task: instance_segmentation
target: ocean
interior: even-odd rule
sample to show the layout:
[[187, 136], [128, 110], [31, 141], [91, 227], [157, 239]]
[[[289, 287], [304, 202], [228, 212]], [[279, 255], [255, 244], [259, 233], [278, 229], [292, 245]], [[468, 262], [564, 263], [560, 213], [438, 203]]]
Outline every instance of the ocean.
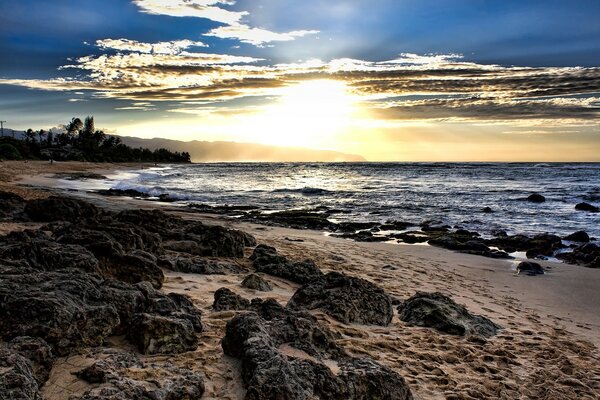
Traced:
[[[559, 163], [555, 164], [515, 163], [212, 163], [207, 164], [171, 165], [122, 173], [103, 183], [97, 183], [98, 188], [134, 189], [155, 196], [166, 193], [178, 200], [176, 204], [200, 203], [213, 206], [224, 205], [254, 205], [266, 212], [293, 209], [310, 209], [323, 206], [342, 211], [332, 216], [331, 221], [385, 222], [391, 219], [419, 223], [430, 220], [475, 231], [485, 236], [491, 235], [493, 231], [503, 230], [510, 234], [522, 233], [527, 234], [549, 233], [565, 235], [581, 229], [593, 236], [600, 237], [600, 213], [590, 213], [575, 210], [575, 205], [583, 201], [600, 206], [600, 163]], [[531, 203], [523, 199], [533, 193], [539, 193], [546, 197], [545, 203]], [[490, 207], [493, 212], [484, 214], [483, 207]]]

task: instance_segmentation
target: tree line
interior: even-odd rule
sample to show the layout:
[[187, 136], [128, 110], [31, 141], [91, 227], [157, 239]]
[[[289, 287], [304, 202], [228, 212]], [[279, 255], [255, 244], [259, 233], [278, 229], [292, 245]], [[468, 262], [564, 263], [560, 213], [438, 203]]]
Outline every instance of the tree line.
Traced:
[[16, 139], [8, 137], [0, 137], [0, 159], [34, 159], [66, 161], [113, 162], [154, 162], [187, 163], [191, 162], [189, 152], [173, 152], [163, 148], [152, 150], [145, 148], [133, 148], [123, 144], [120, 138], [116, 136], [107, 135], [101, 130], [96, 130], [93, 116], [87, 116], [83, 122], [80, 118], [74, 117], [65, 125], [63, 130], [59, 132], [48, 131], [43, 129], [37, 131], [30, 129], [25, 131], [23, 139]]

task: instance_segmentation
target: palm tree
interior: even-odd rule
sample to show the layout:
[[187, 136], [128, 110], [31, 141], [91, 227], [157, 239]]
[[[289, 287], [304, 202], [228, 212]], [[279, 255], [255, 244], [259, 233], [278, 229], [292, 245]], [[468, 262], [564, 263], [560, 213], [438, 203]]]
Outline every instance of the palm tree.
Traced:
[[47, 134], [47, 133], [44, 129], [40, 129], [42, 130], [38, 131], [38, 134], [40, 146], [42, 145], [43, 139]]
[[34, 131], [30, 128], [25, 133], [25, 139], [26, 143], [28, 143], [32, 144], [35, 142], [36, 132]]

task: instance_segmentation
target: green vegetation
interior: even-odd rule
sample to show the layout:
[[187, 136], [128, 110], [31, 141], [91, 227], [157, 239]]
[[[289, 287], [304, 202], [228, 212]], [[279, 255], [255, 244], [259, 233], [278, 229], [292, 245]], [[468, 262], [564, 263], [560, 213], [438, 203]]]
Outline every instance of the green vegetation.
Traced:
[[25, 133], [24, 138], [20, 140], [9, 137], [0, 137], [0, 159], [14, 160], [25, 159], [35, 159], [65, 161], [116, 162], [153, 162], [186, 163], [191, 162], [189, 152], [173, 152], [163, 148], [152, 151], [144, 148], [132, 148], [122, 143], [119, 137], [106, 135], [103, 131], [95, 129], [94, 117], [88, 116], [83, 122], [78, 118], [74, 118], [64, 126], [64, 130], [58, 134], [43, 130], [35, 131], [29, 128]]

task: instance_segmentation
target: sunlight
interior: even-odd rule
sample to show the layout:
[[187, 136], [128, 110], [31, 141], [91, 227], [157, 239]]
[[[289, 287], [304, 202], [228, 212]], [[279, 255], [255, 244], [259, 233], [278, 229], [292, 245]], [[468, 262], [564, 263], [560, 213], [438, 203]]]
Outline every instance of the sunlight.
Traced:
[[356, 100], [349, 92], [346, 84], [340, 81], [328, 80], [314, 80], [300, 83], [296, 85], [284, 88], [280, 92], [280, 100], [260, 113], [248, 117], [244, 123], [245, 127], [252, 127], [254, 132], [246, 132], [249, 140], [265, 144], [287, 146], [297, 146], [319, 148], [327, 147], [334, 143], [336, 137], [352, 124], [353, 118], [356, 112]]

